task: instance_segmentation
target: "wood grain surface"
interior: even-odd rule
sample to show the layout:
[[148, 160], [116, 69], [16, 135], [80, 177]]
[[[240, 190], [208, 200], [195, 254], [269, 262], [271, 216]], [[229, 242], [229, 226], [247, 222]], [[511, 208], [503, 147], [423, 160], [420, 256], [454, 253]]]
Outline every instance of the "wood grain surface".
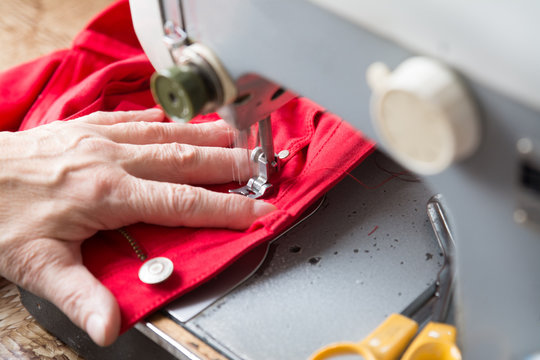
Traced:
[[76, 353], [66, 346], [60, 341], [40, 327], [28, 312], [24, 309], [19, 300], [19, 294], [15, 285], [0, 277], [0, 359], [66, 359], [70, 360], [81, 359]]
[[[73, 38], [86, 24], [93, 16], [112, 2], [111, 0], [0, 0], [0, 71], [30, 60], [58, 49], [69, 47]], [[0, 277], [0, 359], [82, 359], [78, 355], [40, 327], [27, 311], [21, 305], [18, 292], [15, 285]]]
[[56, 49], [69, 47], [73, 38], [95, 14], [114, 1], [110, 0], [0, 0], [0, 71], [18, 64], [48, 53]]
[[206, 360], [228, 360], [225, 356], [219, 353], [210, 346], [198, 338], [171, 319], [159, 313], [157, 313], [150, 316], [147, 320], [152, 323], [153, 326], [160, 330], [174, 340], [185, 347], [198, 358]]

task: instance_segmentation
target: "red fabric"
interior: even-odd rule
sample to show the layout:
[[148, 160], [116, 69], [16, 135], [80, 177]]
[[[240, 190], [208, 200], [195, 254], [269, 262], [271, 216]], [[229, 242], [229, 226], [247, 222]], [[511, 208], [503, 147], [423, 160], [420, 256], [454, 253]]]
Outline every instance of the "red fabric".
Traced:
[[[122, 315], [122, 330], [126, 329], [149, 313], [214, 276], [242, 255], [258, 245], [275, 237], [290, 225], [317, 199], [371, 152], [373, 144], [365, 140], [351, 127], [309, 100], [294, 99], [271, 116], [276, 150], [288, 149], [291, 155], [281, 163], [281, 169], [277, 177], [273, 179], [274, 191], [266, 200], [276, 205], [279, 210], [260, 219], [246, 231], [219, 229], [170, 228], [138, 223], [127, 228], [149, 257], [164, 256], [172, 260], [175, 266], [173, 275], [161, 285], [146, 285], [138, 280], [138, 270], [142, 264], [123, 236], [115, 231], [101, 232], [83, 243], [83, 262], [96, 277], [112, 291], [119, 303]], [[18, 67], [0, 75], [1, 104], [0, 109], [1, 128], [5, 130], [26, 129], [57, 120], [69, 120], [98, 110], [107, 111], [141, 109], [156, 106], [149, 91], [149, 77], [153, 70], [137, 42], [131, 23], [127, 0], [121, 0], [99, 15], [75, 40], [72, 49], [59, 52]], [[227, 191], [238, 183], [209, 187], [217, 191]], [[198, 122], [217, 119], [215, 114], [198, 118]]]

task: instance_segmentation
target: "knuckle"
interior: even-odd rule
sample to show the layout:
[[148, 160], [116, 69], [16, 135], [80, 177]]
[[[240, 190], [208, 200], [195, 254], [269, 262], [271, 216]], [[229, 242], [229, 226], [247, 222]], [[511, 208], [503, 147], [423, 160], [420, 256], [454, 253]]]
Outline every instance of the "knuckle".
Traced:
[[96, 115], [96, 119], [100, 122], [106, 123], [107, 124], [111, 123], [113, 124], [117, 123], [121, 123], [125, 121], [125, 115], [127, 115], [123, 112], [117, 111], [107, 112], [103, 111], [99, 111]]
[[[55, 299], [58, 305], [60, 305], [64, 313], [68, 314], [73, 320], [79, 324], [83, 323], [84, 306], [83, 305], [86, 301], [89, 295], [88, 289], [84, 287], [77, 286], [77, 287], [66, 288], [59, 292], [58, 298]], [[66, 287], [63, 284], [58, 286]]]
[[46, 264], [45, 259], [40, 255], [40, 248], [39, 244], [34, 244], [30, 250], [25, 246], [11, 248], [12, 252], [4, 252], [2, 256], [6, 259], [13, 259], [12, 263], [18, 264], [16, 266], [10, 267], [11, 280], [16, 283], [27, 289], [33, 290], [36, 283], [39, 283], [39, 275]]
[[202, 203], [204, 200], [201, 189], [194, 187], [186, 185], [180, 185], [171, 187], [171, 191], [169, 199], [169, 207], [174, 210], [177, 214], [181, 214], [185, 216], [196, 213], [199, 208], [203, 205]]
[[93, 202], [97, 202], [101, 200], [106, 199], [112, 195], [115, 188], [117, 188], [120, 181], [121, 176], [118, 176], [117, 172], [113, 171], [109, 168], [101, 167], [96, 169], [92, 173], [91, 178], [90, 185], [85, 193], [89, 200]]
[[231, 215], [235, 214], [241, 206], [240, 201], [241, 200], [239, 196], [236, 196], [232, 195], [230, 196], [224, 196], [221, 203], [222, 203], [222, 210], [224, 214]]
[[103, 122], [104, 118], [106, 118], [112, 114], [107, 112], [101, 111], [97, 111], [82, 117], [78, 119], [75, 120], [78, 120], [88, 122], [93, 122], [98, 123]]
[[109, 112], [101, 111], [96, 111], [89, 115], [97, 119], [100, 119], [107, 116], [114, 115]]
[[108, 181], [110, 191], [110, 195], [115, 198], [122, 199], [128, 198], [138, 194], [145, 193], [147, 190], [138, 182], [133, 180], [134, 177], [125, 172], [121, 172], [115, 173], [115, 175], [106, 174], [104, 181]]
[[85, 134], [78, 137], [74, 140], [74, 144], [81, 151], [85, 153], [94, 153], [98, 152], [101, 154], [115, 154], [119, 149], [120, 145], [108, 139], [100, 137], [87, 134]]
[[199, 164], [201, 156], [199, 148], [194, 146], [176, 143], [168, 144], [167, 148], [169, 153], [169, 158], [174, 162], [174, 166], [181, 170], [188, 170], [195, 168]]
[[152, 139], [153, 142], [158, 143], [166, 142], [167, 139], [170, 132], [169, 128], [165, 124], [159, 123], [140, 121], [136, 121], [138, 122], [129, 123], [127, 127], [128, 135], [134, 138], [136, 137], [140, 137], [148, 139]]

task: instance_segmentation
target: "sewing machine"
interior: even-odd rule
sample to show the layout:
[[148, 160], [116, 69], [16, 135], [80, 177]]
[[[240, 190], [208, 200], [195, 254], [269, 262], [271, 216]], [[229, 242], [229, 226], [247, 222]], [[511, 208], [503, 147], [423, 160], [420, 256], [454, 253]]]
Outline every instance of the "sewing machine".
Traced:
[[[177, 310], [191, 301], [182, 298], [159, 315], [135, 326], [136, 342], [142, 343], [141, 337], [181, 359], [199, 359], [210, 353], [220, 359], [304, 359], [321, 345], [342, 339], [359, 340], [392, 311], [399, 311], [432, 282], [440, 265], [439, 252], [423, 210], [426, 200], [436, 192], [445, 194], [457, 247], [458, 279], [455, 300], [455, 319], [458, 329], [458, 342], [465, 359], [536, 359], [540, 350], [540, 232], [540, 73], [537, 69], [540, 51], [535, 37], [540, 30], [536, 17], [540, 6], [531, 2], [469, 2], [462, 0], [446, 4], [422, 0], [406, 1], [301, 0], [293, 1], [131, 0], [133, 22], [142, 46], [157, 71], [153, 84], [155, 95], [171, 117], [181, 120], [206, 111], [217, 111], [236, 128], [245, 129], [259, 121], [260, 148], [253, 152], [259, 171], [239, 193], [253, 197], [264, 196], [275, 155], [267, 115], [297, 93], [318, 102], [378, 142], [381, 150], [352, 173], [363, 181], [375, 184], [384, 179], [381, 167], [400, 170], [385, 154], [424, 178], [422, 182], [395, 181], [369, 192], [348, 178], [331, 191], [314, 214], [273, 243], [274, 254], [258, 274], [197, 315], [182, 319]], [[371, 208], [369, 216], [350, 217], [363, 206]], [[223, 286], [227, 293], [234, 285]]]

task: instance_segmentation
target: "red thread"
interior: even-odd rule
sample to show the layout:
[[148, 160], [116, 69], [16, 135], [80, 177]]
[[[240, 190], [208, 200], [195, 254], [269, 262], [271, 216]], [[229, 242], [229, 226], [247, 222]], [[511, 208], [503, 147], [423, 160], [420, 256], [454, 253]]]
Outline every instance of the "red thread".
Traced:
[[[386, 168], [379, 163], [379, 160], [381, 156], [381, 153], [376, 153], [374, 157], [375, 164], [377, 168], [386, 173], [390, 175], [396, 175], [399, 179], [399, 180], [407, 182], [419, 182], [420, 180], [412, 174], [407, 171], [401, 172], [401, 173], [393, 171], [390, 170]], [[403, 177], [404, 176], [402, 175], [408, 176], [411, 178]]]
[[[379, 183], [373, 186], [367, 184], [363, 182], [349, 172], [347, 170], [346, 174], [350, 177], [356, 182], [366, 189], [371, 190], [377, 189], [381, 187], [390, 181], [397, 178], [397, 179], [408, 182], [417, 182], [421, 181], [415, 178], [411, 179], [402, 178], [405, 176], [411, 176], [411, 173], [409, 171], [405, 170], [398, 172], [392, 172], [379, 167], [379, 169], [387, 173], [391, 174], [390, 176]], [[280, 184], [280, 188], [284, 186], [290, 182], [298, 181], [298, 179], [290, 179]], [[326, 168], [321, 168], [316, 171], [322, 171], [335, 170], [337, 169], [328, 167]], [[278, 202], [284, 194], [280, 194], [279, 198], [277, 200]], [[301, 176], [305, 169], [304, 170], [297, 176]]]
[[369, 236], [373, 234], [378, 228], [378, 225], [376, 225], [373, 229], [368, 235]]
[[401, 171], [403, 172], [394, 173], [390, 176], [378, 184], [374, 186], [371, 186], [363, 182], [348, 172], [346, 174], [349, 176], [358, 183], [365, 188], [370, 190], [379, 188], [386, 184], [388, 182], [396, 178], [399, 178], [404, 175], [408, 175], [411, 174], [407, 171]]

